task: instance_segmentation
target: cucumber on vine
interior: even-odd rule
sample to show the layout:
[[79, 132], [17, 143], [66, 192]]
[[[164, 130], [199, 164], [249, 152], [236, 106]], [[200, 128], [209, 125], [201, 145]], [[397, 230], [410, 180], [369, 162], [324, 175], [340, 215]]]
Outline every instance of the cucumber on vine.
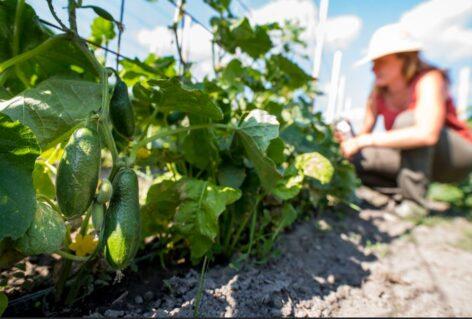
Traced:
[[122, 269], [128, 266], [136, 254], [140, 242], [141, 226], [139, 203], [139, 198], [138, 181], [136, 173], [132, 169], [126, 168], [118, 172], [113, 181], [113, 194], [105, 218], [105, 245], [104, 254], [109, 265], [115, 269]]
[[133, 110], [128, 93], [128, 88], [126, 84], [118, 78], [114, 90], [110, 103], [110, 117], [115, 130], [124, 137], [129, 138], [133, 136], [135, 129], [134, 111]]
[[92, 221], [94, 228], [96, 231], [100, 231], [102, 227], [104, 219], [105, 211], [105, 205], [97, 202], [92, 203], [91, 213]]
[[56, 180], [56, 194], [58, 203], [62, 213], [68, 217], [78, 216], [85, 212], [92, 202], [95, 195], [99, 176], [101, 154], [99, 136], [93, 122], [88, 125], [78, 129], [74, 132], [65, 148], [64, 153], [61, 159], [58, 170]]
[[104, 204], [110, 200], [112, 196], [113, 191], [113, 187], [111, 183], [108, 179], [103, 179], [99, 187], [99, 192], [98, 192], [96, 201], [100, 204]]

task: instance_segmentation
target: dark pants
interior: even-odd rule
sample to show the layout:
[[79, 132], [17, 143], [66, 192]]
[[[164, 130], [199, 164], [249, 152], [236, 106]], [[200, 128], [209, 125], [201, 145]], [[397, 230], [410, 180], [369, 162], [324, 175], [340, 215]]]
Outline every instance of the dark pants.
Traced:
[[[434, 181], [447, 183], [460, 181], [467, 177], [472, 171], [472, 144], [450, 128], [442, 128], [437, 145], [403, 150], [387, 148], [379, 148], [373, 147], [365, 148], [355, 156], [352, 161], [361, 180], [366, 186], [383, 187], [399, 187], [402, 195], [406, 198], [414, 200], [419, 203], [423, 203], [427, 187], [430, 181]], [[412, 111], [402, 113], [396, 118], [393, 129], [405, 128], [414, 125], [414, 116]]]

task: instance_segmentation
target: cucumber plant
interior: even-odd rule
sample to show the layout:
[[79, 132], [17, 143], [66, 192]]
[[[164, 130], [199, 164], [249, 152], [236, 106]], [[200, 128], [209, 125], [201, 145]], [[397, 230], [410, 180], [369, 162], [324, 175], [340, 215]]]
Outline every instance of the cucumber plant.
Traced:
[[[48, 4], [62, 31], [56, 34], [40, 21], [33, 9], [23, 0], [0, 1], [1, 28], [14, 31], [0, 33], [0, 71], [0, 213], [5, 222], [0, 224], [0, 267], [6, 268], [20, 258], [34, 254], [57, 254], [63, 263], [56, 285], [56, 297], [70, 303], [75, 301], [88, 273], [96, 270], [100, 260], [106, 260], [109, 269], [122, 270], [131, 264], [145, 242], [157, 243], [151, 256], [159, 256], [162, 263], [172, 264], [182, 258], [195, 264], [207, 260], [254, 257], [260, 263], [269, 257], [278, 235], [300, 217], [333, 204], [352, 202], [352, 190], [358, 184], [352, 166], [341, 156], [330, 127], [323, 122], [320, 113], [312, 114], [310, 109], [316, 94], [316, 81], [307, 74], [291, 58], [300, 42], [300, 29], [290, 24], [252, 25], [247, 18], [238, 19], [229, 10], [229, 1], [212, 1], [207, 3], [217, 12], [211, 19], [214, 46], [219, 46], [221, 54], [214, 56], [214, 76], [197, 81], [192, 77], [192, 61], [184, 61], [181, 47], [177, 45], [179, 61], [172, 56], [161, 57], [151, 54], [143, 60], [122, 58], [114, 69], [98, 47], [88, 44], [77, 32], [76, 10], [84, 9], [97, 16], [92, 25], [92, 41], [97, 44], [107, 44], [122, 31], [122, 25], [102, 8], [85, 5], [79, 0], [68, 0], [68, 25], [59, 19], [50, 0]], [[52, 240], [45, 243], [34, 239], [51, 236]], [[173, 28], [179, 44], [179, 33]]]

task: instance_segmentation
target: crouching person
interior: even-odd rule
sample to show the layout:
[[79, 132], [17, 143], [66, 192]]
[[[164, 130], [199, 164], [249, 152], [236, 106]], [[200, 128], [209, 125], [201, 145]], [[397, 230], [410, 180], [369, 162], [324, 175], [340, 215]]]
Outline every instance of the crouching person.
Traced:
[[[434, 205], [425, 199], [428, 184], [433, 181], [444, 182], [460, 182], [472, 172], [472, 132], [465, 122], [459, 120], [448, 90], [448, 79], [445, 72], [423, 61], [420, 56], [421, 46], [410, 37], [398, 24], [382, 27], [374, 33], [369, 45], [368, 56], [360, 62], [372, 61], [372, 70], [375, 76], [375, 84], [368, 101], [363, 128], [357, 137], [341, 141], [341, 152], [353, 162], [360, 178], [366, 186], [389, 187], [398, 187], [403, 197], [427, 208], [434, 209]], [[384, 120], [385, 132], [372, 133], [376, 120], [381, 114]]]

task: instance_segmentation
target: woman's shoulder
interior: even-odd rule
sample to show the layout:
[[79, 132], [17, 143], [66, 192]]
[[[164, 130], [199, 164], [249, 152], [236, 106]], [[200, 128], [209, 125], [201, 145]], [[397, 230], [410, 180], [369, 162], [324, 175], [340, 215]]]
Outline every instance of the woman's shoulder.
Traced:
[[432, 86], [430, 85], [439, 86], [446, 86], [447, 84], [447, 78], [444, 71], [439, 69], [433, 68], [435, 69], [432, 69], [426, 70], [418, 74], [418, 75], [414, 81], [414, 85], [425, 86]]
[[414, 90], [415, 95], [419, 94], [423, 91], [430, 92], [430, 90], [439, 90], [447, 95], [447, 89], [448, 83], [447, 78], [443, 70], [437, 69], [431, 69], [422, 72], [418, 75], [413, 84]]

